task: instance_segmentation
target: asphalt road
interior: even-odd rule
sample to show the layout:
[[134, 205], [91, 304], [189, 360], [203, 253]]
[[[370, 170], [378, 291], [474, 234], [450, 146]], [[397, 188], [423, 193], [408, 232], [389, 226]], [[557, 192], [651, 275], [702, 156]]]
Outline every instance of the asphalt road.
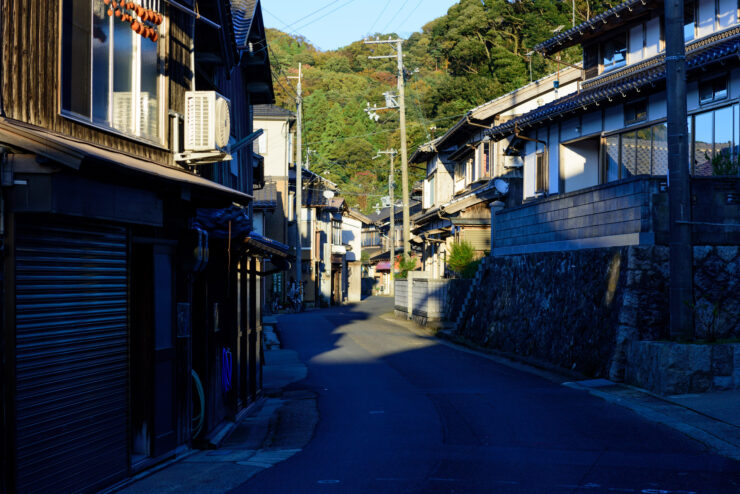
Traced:
[[284, 347], [296, 350], [308, 367], [308, 378], [290, 387], [318, 392], [319, 421], [314, 437], [302, 451], [288, 460], [262, 472], [232, 492], [247, 493], [574, 493], [582, 492], [639, 493], [740, 493], [740, 464], [710, 453], [703, 445], [665, 427], [651, 423], [625, 409], [548, 379], [512, 368], [416, 334], [388, 319], [392, 300], [374, 297], [355, 306], [281, 317], [278, 325]]

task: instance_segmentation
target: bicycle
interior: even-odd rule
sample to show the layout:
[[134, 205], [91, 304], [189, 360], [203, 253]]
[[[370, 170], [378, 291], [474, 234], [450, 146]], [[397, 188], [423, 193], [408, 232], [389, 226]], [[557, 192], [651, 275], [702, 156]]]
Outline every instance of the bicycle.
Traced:
[[289, 294], [288, 300], [294, 313], [298, 313], [304, 311], [303, 296], [303, 283], [300, 283], [296, 288], [290, 296]]

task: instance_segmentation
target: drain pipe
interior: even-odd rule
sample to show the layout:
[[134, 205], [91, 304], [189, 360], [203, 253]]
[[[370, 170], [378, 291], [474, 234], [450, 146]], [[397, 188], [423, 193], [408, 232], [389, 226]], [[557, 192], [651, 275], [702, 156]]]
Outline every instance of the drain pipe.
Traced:
[[[4, 37], [4, 24], [3, 11], [4, 10], [0, 9], [0, 83], [3, 79], [4, 69], [2, 60], [2, 56], [4, 53], [5, 38]], [[4, 107], [3, 102], [3, 94], [4, 84], [0, 89], [0, 117], [5, 117]]]

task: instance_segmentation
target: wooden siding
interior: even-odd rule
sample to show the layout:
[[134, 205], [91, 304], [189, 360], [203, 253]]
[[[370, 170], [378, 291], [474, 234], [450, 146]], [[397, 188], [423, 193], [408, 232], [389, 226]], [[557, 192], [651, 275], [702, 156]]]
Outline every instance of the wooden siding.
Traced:
[[[163, 164], [172, 164], [172, 156], [167, 150], [154, 146], [143, 144], [135, 137], [129, 138], [68, 119], [59, 115], [60, 71], [61, 0], [2, 0], [3, 39], [2, 48], [2, 96], [6, 116], [68, 136]], [[169, 33], [165, 38], [166, 46], [165, 73], [171, 76], [165, 97], [170, 109], [184, 114], [184, 91], [189, 90], [192, 73], [190, 66], [190, 33], [193, 19], [171, 8]], [[165, 118], [165, 144], [170, 145], [170, 118]]]
[[516, 208], [501, 211], [496, 216], [496, 249], [514, 246], [521, 246], [568, 241], [574, 241], [621, 235], [653, 232], [652, 209], [652, 195], [658, 192], [660, 179], [650, 178], [635, 178], [535, 201]]

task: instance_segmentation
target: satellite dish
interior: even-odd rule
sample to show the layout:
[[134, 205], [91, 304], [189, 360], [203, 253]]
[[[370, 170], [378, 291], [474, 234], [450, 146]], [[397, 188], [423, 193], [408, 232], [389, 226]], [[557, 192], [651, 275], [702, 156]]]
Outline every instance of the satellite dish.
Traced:
[[335, 196], [334, 191], [328, 190], [324, 190], [323, 193], [323, 197], [327, 199], [331, 199]]
[[509, 188], [509, 184], [505, 181], [501, 179], [495, 179], [494, 182], [494, 186], [497, 191], [502, 194], [506, 194], [508, 192]]

